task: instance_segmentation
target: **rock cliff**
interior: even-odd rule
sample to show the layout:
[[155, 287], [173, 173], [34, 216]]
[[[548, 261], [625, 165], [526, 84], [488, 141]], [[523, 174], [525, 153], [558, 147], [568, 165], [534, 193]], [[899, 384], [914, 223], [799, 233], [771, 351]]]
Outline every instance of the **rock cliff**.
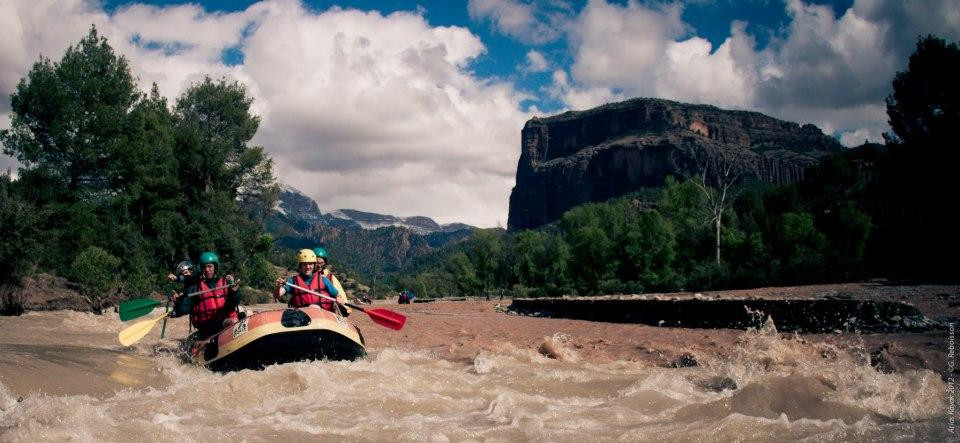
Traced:
[[706, 172], [707, 177], [727, 163], [741, 179], [753, 179], [775, 184], [795, 183], [803, 178], [804, 170], [823, 156], [842, 151], [842, 147], [816, 127], [783, 121], [755, 112], [725, 110], [711, 106], [686, 104], [659, 99], [642, 98], [602, 106], [588, 111], [570, 112], [547, 118], [534, 118], [527, 122], [521, 134], [521, 154], [510, 202], [508, 225], [510, 229], [534, 228], [557, 219], [568, 209], [587, 202], [602, 201], [647, 187], [662, 186], [668, 176], [692, 176]]

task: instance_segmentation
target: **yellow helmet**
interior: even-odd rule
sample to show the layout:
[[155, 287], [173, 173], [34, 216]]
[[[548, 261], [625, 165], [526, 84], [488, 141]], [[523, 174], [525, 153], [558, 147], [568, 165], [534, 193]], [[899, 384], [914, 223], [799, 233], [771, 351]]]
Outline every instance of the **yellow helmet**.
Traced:
[[316, 255], [313, 250], [309, 249], [300, 249], [297, 255], [298, 263], [316, 263], [317, 259]]

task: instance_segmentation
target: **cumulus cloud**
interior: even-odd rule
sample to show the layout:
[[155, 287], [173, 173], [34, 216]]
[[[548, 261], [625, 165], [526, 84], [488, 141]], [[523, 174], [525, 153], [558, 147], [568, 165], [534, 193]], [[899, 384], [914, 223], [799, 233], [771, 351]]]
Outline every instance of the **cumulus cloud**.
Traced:
[[534, 50], [529, 50], [525, 57], [525, 63], [520, 68], [521, 71], [527, 73], [534, 73], [545, 72], [549, 70], [550, 64], [546, 58], [541, 52]]
[[472, 19], [479, 22], [488, 21], [495, 30], [527, 44], [539, 45], [555, 41], [563, 36], [572, 8], [567, 2], [557, 0], [551, 1], [525, 0], [470, 0], [468, 4], [468, 11]]
[[890, 83], [896, 71], [904, 68], [918, 36], [933, 33], [950, 40], [960, 39], [960, 10], [953, 1], [905, 2], [893, 0], [860, 0], [838, 18], [830, 7], [789, 0], [784, 3], [790, 22], [781, 36], [773, 39], [764, 49], [757, 49], [755, 41], [746, 31], [746, 23], [732, 22], [730, 36], [715, 49], [707, 40], [690, 34], [690, 27], [682, 21], [681, 4], [647, 6], [631, 1], [624, 5], [611, 4], [603, 0], [591, 0], [574, 21], [570, 38], [574, 59], [569, 76], [556, 74], [550, 91], [563, 97], [567, 105], [577, 109], [599, 105], [613, 96], [653, 96], [731, 108], [756, 110], [789, 120], [814, 123], [830, 134], [838, 134], [843, 142], [861, 144], [864, 138], [877, 142], [887, 129], [883, 99], [890, 91]]
[[401, 215], [427, 214], [441, 221], [469, 220], [489, 227], [506, 217], [505, 205], [513, 182], [518, 154], [517, 138], [527, 115], [520, 112], [518, 104], [524, 97], [507, 84], [479, 80], [464, 70], [471, 60], [486, 50], [480, 41], [466, 29], [453, 27], [431, 27], [421, 16], [404, 12], [389, 15], [351, 10], [333, 10], [317, 15], [290, 4], [269, 4], [267, 14], [245, 48], [245, 66], [270, 108], [263, 113], [266, 124], [257, 136], [265, 145], [268, 141], [282, 176], [297, 183], [314, 183], [329, 190], [327, 195], [316, 195], [305, 189], [323, 208], [353, 207]]
[[[128, 57], [143, 89], [155, 81], [167, 98], [174, 98], [205, 75], [239, 80], [245, 84], [263, 123], [253, 143], [264, 146], [274, 159], [278, 178], [312, 196], [324, 210], [351, 208], [403, 216], [428, 215], [441, 222], [461, 221], [487, 227], [505, 219], [517, 161], [519, 132], [529, 115], [521, 111], [520, 102], [527, 98], [508, 84], [477, 78], [467, 69], [471, 61], [486, 50], [482, 42], [466, 28], [432, 26], [418, 13], [400, 12], [388, 15], [336, 8], [312, 12], [293, 0], [265, 1], [236, 13], [210, 13], [194, 5], [164, 7], [132, 5], [109, 15], [84, 2], [40, 2], [24, 0], [2, 6], [4, 20], [19, 25], [15, 43], [0, 46], [2, 94], [8, 95], [41, 51], [55, 60], [84, 34], [93, 22], [118, 52]], [[232, 48], [242, 51], [244, 63], [233, 66], [223, 63], [223, 52]]]

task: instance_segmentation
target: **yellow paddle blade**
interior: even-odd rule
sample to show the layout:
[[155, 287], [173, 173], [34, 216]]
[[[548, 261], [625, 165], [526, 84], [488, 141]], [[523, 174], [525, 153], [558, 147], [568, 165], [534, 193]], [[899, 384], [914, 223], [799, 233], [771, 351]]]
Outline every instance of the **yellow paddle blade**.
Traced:
[[162, 320], [167, 317], [167, 313], [157, 318], [136, 323], [119, 332], [119, 340], [122, 346], [129, 346], [137, 342], [149, 333], [151, 329]]

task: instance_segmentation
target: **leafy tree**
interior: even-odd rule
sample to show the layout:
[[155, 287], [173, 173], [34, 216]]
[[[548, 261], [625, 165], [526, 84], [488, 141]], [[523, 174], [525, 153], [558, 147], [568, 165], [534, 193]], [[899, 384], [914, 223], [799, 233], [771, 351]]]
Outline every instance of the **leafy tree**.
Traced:
[[498, 270], [500, 254], [502, 248], [501, 241], [501, 236], [497, 230], [491, 229], [476, 230], [468, 243], [468, 250], [470, 253], [471, 263], [475, 266], [477, 278], [481, 280], [481, 287], [484, 292], [491, 288], [496, 278], [496, 274]]
[[249, 251], [254, 250], [263, 228], [263, 219], [250, 219], [250, 213], [263, 213], [272, 206], [279, 192], [272, 171], [272, 161], [265, 153], [262, 147], [248, 145], [259, 125], [259, 118], [249, 111], [253, 100], [247, 96], [244, 86], [236, 82], [230, 83], [225, 80], [213, 81], [209, 77], [191, 87], [178, 99], [174, 108], [173, 121], [181, 193], [186, 207], [183, 212], [187, 221], [185, 249], [194, 254], [206, 249], [216, 249], [225, 261], [233, 262], [236, 272], [243, 273], [253, 258]]
[[784, 275], [790, 282], [810, 282], [822, 278], [825, 262], [823, 256], [825, 248], [827, 244], [826, 237], [816, 228], [813, 216], [807, 213], [798, 212], [784, 214], [779, 225], [778, 236], [778, 245], [784, 269]]
[[26, 276], [38, 264], [40, 252], [44, 244], [44, 234], [40, 228], [40, 221], [44, 216], [35, 206], [16, 195], [16, 191], [9, 174], [2, 174], [0, 178], [0, 238], [6, 239], [0, 243], [0, 285], [19, 285], [22, 277]]
[[659, 211], [664, 218], [669, 221], [676, 236], [675, 268], [682, 274], [687, 272], [697, 263], [713, 252], [711, 222], [711, 214], [707, 207], [707, 201], [697, 185], [690, 181], [678, 182], [669, 176], [661, 193]]
[[896, 136], [887, 135], [888, 140], [899, 141], [917, 147], [926, 146], [949, 147], [954, 150], [956, 145], [952, 143], [953, 133], [960, 123], [960, 85], [956, 82], [960, 75], [960, 50], [956, 43], [949, 43], [931, 34], [918, 40], [915, 52], [909, 58], [907, 70], [897, 73], [893, 81], [893, 92], [886, 100], [890, 125]]
[[570, 263], [576, 289], [582, 294], [598, 292], [598, 284], [602, 281], [609, 281], [615, 278], [619, 266], [614, 239], [623, 233], [622, 217], [618, 217], [602, 204], [591, 203], [568, 210], [561, 219], [560, 225], [564, 238], [571, 248], [571, 258]]
[[626, 280], [636, 280], [644, 287], [658, 287], [669, 286], [674, 279], [672, 267], [675, 256], [675, 237], [672, 229], [668, 222], [656, 210], [647, 210], [638, 215], [635, 223], [629, 227], [621, 244], [626, 254], [632, 275], [624, 278]]
[[117, 272], [120, 260], [98, 246], [92, 246], [79, 253], [71, 264], [69, 274], [73, 280], [81, 284], [80, 294], [86, 298], [93, 308], [98, 313], [102, 310], [104, 301], [112, 297], [118, 288], [119, 284]]
[[478, 293], [483, 288], [483, 284], [468, 256], [462, 252], [458, 252], [451, 255], [445, 263], [445, 269], [449, 274], [454, 282], [457, 293], [461, 295], [470, 295]]
[[11, 128], [0, 135], [4, 146], [4, 152], [15, 157], [29, 169], [42, 168], [65, 183], [68, 200], [102, 195], [112, 190], [109, 162], [124, 145], [124, 127], [128, 112], [138, 99], [139, 94], [125, 58], [116, 55], [104, 39], [98, 35], [96, 28], [92, 27], [87, 35], [78, 45], [69, 47], [61, 60], [55, 63], [43, 57], [32, 67], [25, 79], [21, 80], [11, 98], [12, 113]]
[[543, 285], [545, 272], [550, 264], [547, 255], [547, 234], [537, 231], [525, 230], [518, 233], [514, 240], [514, 249], [516, 257], [512, 271], [521, 285], [530, 287]]

